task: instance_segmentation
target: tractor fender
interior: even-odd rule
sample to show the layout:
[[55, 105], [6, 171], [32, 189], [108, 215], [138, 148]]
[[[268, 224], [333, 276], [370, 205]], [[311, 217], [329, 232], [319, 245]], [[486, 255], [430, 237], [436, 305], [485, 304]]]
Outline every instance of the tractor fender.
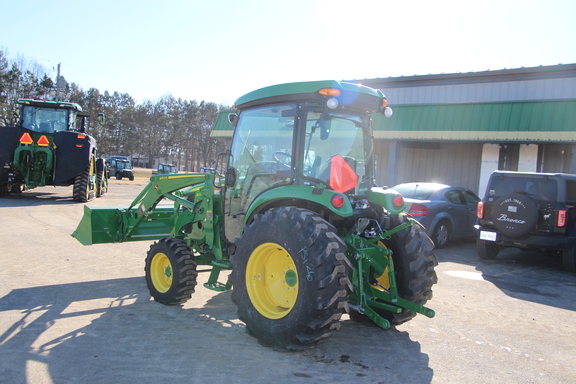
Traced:
[[12, 162], [14, 158], [14, 153], [19, 144], [19, 139], [23, 133], [27, 131], [26, 129], [18, 127], [0, 127], [0, 182], [7, 182], [8, 178], [9, 168], [3, 167], [7, 164]]
[[96, 171], [99, 172], [104, 171], [106, 167], [105, 166], [105, 159], [101, 158], [97, 158], [96, 161]]
[[[343, 194], [324, 188], [320, 188], [312, 186], [304, 186], [288, 185], [270, 189], [262, 193], [254, 199], [247, 212], [245, 222], [246, 223], [250, 222], [252, 217], [256, 214], [274, 206], [295, 206], [304, 207], [312, 205], [321, 206], [342, 217], [348, 217], [353, 215], [353, 208], [348, 198]], [[330, 200], [336, 195], [344, 197], [344, 203], [342, 207], [338, 208], [334, 207]]]
[[[395, 190], [390, 188], [377, 187], [373, 187], [368, 194], [367, 199], [371, 204], [377, 204], [381, 206], [387, 211], [392, 214], [398, 214], [405, 210], [406, 206], [403, 199], [399, 193]], [[401, 204], [394, 203], [396, 197], [400, 197]]]
[[54, 134], [55, 151], [56, 157], [55, 161], [56, 165], [54, 181], [54, 185], [69, 185], [73, 182], [75, 177], [82, 173], [90, 163], [91, 157], [95, 152], [96, 148], [96, 141], [92, 136], [72, 131], [62, 131]]

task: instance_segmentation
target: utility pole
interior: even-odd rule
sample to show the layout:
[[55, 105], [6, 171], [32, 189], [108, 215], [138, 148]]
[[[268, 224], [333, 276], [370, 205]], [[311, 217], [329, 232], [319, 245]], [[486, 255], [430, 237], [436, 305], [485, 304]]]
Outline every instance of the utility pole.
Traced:
[[56, 101], [59, 101], [60, 85], [60, 71], [61, 63], [58, 63], [57, 70], [56, 88]]

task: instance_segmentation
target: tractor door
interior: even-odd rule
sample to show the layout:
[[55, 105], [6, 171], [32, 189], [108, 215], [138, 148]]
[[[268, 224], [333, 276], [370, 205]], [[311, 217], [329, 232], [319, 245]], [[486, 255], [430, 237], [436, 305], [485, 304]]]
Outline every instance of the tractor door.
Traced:
[[243, 111], [240, 115], [234, 134], [231, 146], [231, 151], [226, 178], [227, 185], [224, 205], [225, 219], [225, 234], [228, 241], [233, 242], [240, 234], [247, 210], [254, 199], [265, 190], [282, 185], [291, 183], [293, 178], [293, 164], [292, 160], [293, 146], [294, 124], [296, 112], [296, 105], [291, 104], [269, 106]]

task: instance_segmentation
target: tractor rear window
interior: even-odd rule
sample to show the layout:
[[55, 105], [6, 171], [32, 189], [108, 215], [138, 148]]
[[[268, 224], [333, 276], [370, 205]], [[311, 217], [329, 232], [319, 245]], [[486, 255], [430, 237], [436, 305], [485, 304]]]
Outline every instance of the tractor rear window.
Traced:
[[549, 178], [539, 177], [519, 177], [499, 175], [494, 175], [491, 180], [488, 191], [488, 195], [492, 197], [500, 197], [508, 194], [515, 193], [524, 194], [536, 200], [551, 201], [555, 201], [557, 198], [557, 180]]
[[59, 108], [53, 108], [29, 106], [25, 106], [23, 109], [22, 118], [22, 126], [35, 132], [48, 133], [53, 133], [68, 130], [68, 110]]

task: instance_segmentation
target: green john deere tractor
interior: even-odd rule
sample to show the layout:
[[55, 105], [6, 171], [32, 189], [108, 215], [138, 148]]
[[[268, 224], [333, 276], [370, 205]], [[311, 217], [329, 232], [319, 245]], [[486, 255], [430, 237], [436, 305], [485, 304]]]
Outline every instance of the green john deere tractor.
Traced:
[[61, 186], [73, 186], [73, 200], [84, 202], [103, 195], [108, 189], [104, 159], [96, 158], [96, 140], [86, 133], [89, 116], [83, 113], [79, 104], [67, 102], [19, 99], [19, 120], [16, 126], [0, 127], [0, 195], [11, 193], [20, 193], [25, 190], [48, 185]]
[[[341, 315], [347, 311], [354, 320], [370, 320], [385, 329], [409, 320], [417, 314], [433, 317], [435, 312], [423, 305], [432, 297], [432, 287], [437, 281], [432, 243], [419, 223], [406, 214], [403, 197], [393, 190], [374, 186], [374, 161], [371, 116], [378, 113], [389, 116], [392, 112], [380, 91], [356, 84], [333, 81], [319, 81], [277, 85], [254, 91], [238, 99], [235, 112], [228, 116], [235, 129], [224, 176], [215, 172], [184, 174], [153, 175], [149, 184], [128, 207], [85, 207], [85, 215], [73, 235], [84, 245], [141, 240], [157, 240], [149, 249], [145, 263], [146, 280], [149, 291], [156, 301], [169, 305], [183, 304], [194, 293], [198, 272], [211, 272], [205, 287], [219, 291], [233, 288], [232, 298], [248, 331], [266, 345], [292, 350], [304, 349], [326, 340], [340, 325]], [[219, 282], [220, 272], [232, 270], [224, 283]], [[198, 265], [210, 266], [200, 271]], [[158, 204], [164, 199], [169, 205]]]

